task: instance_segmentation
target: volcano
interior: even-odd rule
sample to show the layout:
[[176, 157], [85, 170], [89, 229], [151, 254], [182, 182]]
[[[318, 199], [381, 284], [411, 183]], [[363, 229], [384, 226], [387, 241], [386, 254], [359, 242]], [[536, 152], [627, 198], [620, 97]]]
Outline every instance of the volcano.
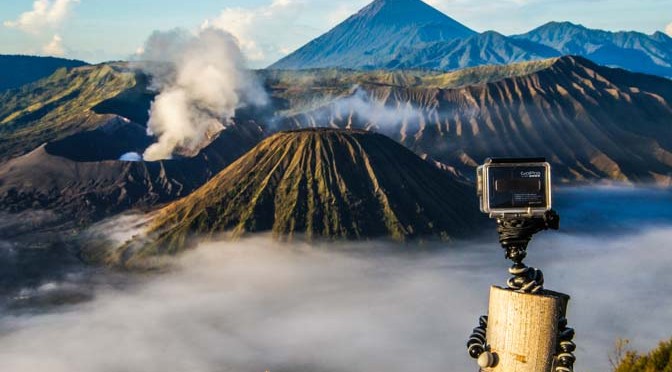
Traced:
[[150, 243], [129, 244], [116, 256], [116, 260], [178, 252], [191, 244], [192, 238], [228, 233], [235, 238], [249, 232], [271, 232], [279, 239], [302, 237], [310, 239], [351, 239], [390, 238], [401, 241], [419, 238], [435, 238], [445, 240], [463, 236], [479, 227], [481, 220], [474, 189], [452, 177], [385, 136], [360, 130], [309, 129], [278, 133], [266, 139], [191, 195], [160, 210], [149, 231]]
[[366, 68], [374, 68], [388, 62], [390, 56], [398, 54], [403, 51], [413, 48], [418, 44], [423, 43], [464, 39], [477, 33], [420, 0], [376, 0], [325, 34], [312, 41], [293, 53], [269, 67], [273, 69], [297, 69], [331, 67]]

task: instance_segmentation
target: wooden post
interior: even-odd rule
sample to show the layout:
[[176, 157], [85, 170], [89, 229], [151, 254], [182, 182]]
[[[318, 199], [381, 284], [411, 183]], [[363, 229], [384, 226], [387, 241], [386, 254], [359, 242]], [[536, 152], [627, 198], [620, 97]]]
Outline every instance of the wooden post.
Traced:
[[490, 352], [496, 356], [498, 362], [494, 367], [481, 369], [486, 372], [552, 372], [558, 342], [559, 320], [564, 317], [569, 296], [559, 293], [545, 291], [541, 294], [526, 294], [491, 286], [487, 331], [487, 342]]

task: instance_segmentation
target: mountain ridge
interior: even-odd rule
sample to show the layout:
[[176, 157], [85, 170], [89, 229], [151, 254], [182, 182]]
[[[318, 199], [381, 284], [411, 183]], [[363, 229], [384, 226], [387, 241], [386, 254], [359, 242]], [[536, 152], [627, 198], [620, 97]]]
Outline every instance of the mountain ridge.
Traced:
[[[358, 90], [329, 99], [327, 104], [288, 114], [281, 122], [282, 129], [309, 127], [320, 121], [334, 127], [362, 128], [378, 131], [389, 136], [417, 153], [457, 168], [463, 174], [472, 176], [474, 167], [489, 156], [512, 157], [545, 156], [552, 164], [559, 183], [585, 183], [609, 180], [617, 182], [672, 184], [672, 82], [665, 78], [600, 66], [582, 57], [566, 56], [544, 61], [528, 62], [507, 66], [478, 67], [441, 75], [429, 75], [426, 82], [404, 86], [369, 83], [366, 77], [358, 78]], [[279, 96], [300, 97], [300, 93], [284, 93], [278, 89]], [[480, 81], [469, 76], [475, 73], [481, 76]]]
[[580, 24], [565, 21], [563, 22], [549, 22], [526, 33], [512, 36], [513, 39], [526, 40], [541, 44], [554, 49], [563, 54], [580, 55], [602, 65], [625, 68], [632, 71], [653, 74], [672, 78], [672, 38], [659, 31], [651, 35], [635, 31], [620, 31], [614, 32], [588, 28]]
[[[363, 70], [416, 68], [446, 71], [481, 65], [502, 64], [536, 60], [564, 55], [579, 55], [607, 66], [624, 68], [632, 71], [672, 77], [672, 38], [659, 31], [651, 35], [631, 31], [612, 32], [592, 29], [568, 22], [550, 22], [524, 34], [508, 36], [492, 31], [477, 33], [419, 0], [376, 0], [335, 27], [268, 67], [274, 69], [346, 68]], [[433, 19], [442, 19], [445, 24], [446, 32], [437, 32]], [[426, 12], [414, 12], [419, 9], [432, 9]]]
[[73, 68], [88, 65], [88, 63], [79, 60], [51, 57], [23, 55], [0, 55], [0, 69], [3, 73], [0, 76], [0, 92], [10, 89], [15, 89], [26, 84], [39, 80], [52, 74], [57, 70], [61, 68]]

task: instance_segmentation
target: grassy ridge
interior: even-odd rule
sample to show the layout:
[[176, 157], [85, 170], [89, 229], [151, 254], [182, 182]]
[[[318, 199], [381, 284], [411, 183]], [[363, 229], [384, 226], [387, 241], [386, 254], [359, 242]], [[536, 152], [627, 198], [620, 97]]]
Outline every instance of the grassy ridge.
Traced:
[[96, 128], [105, 118], [93, 112], [92, 108], [104, 101], [114, 97], [135, 85], [136, 81], [133, 73], [121, 71], [116, 65], [98, 65], [75, 68], [70, 70], [60, 69], [49, 77], [15, 90], [8, 91], [0, 95], [0, 160], [20, 155], [30, 151], [43, 143], [62, 138], [75, 133]]
[[283, 114], [290, 114], [316, 108], [331, 101], [333, 98], [349, 94], [354, 86], [378, 86], [432, 89], [446, 89], [483, 84], [512, 77], [523, 76], [545, 69], [553, 65], [557, 58], [537, 61], [519, 63], [503, 66], [497, 65], [468, 68], [450, 72], [445, 72], [429, 70], [386, 70], [364, 71], [341, 69], [277, 70], [263, 70], [258, 73], [275, 95], [285, 99], [289, 102], [289, 108]]

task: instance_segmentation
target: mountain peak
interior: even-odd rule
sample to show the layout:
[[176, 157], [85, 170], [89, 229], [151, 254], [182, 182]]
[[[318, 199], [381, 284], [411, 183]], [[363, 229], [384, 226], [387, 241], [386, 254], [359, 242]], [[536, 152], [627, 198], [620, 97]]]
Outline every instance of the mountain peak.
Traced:
[[447, 22], [445, 21], [456, 22], [428, 4], [420, 0], [375, 0], [355, 14], [355, 17], [383, 17], [390, 21], [433, 22]]
[[416, 47], [420, 44], [464, 39], [477, 33], [420, 0], [376, 0], [329, 31], [272, 65], [271, 69], [298, 69], [336, 67], [359, 68], [372, 68], [389, 61], [390, 57]]

